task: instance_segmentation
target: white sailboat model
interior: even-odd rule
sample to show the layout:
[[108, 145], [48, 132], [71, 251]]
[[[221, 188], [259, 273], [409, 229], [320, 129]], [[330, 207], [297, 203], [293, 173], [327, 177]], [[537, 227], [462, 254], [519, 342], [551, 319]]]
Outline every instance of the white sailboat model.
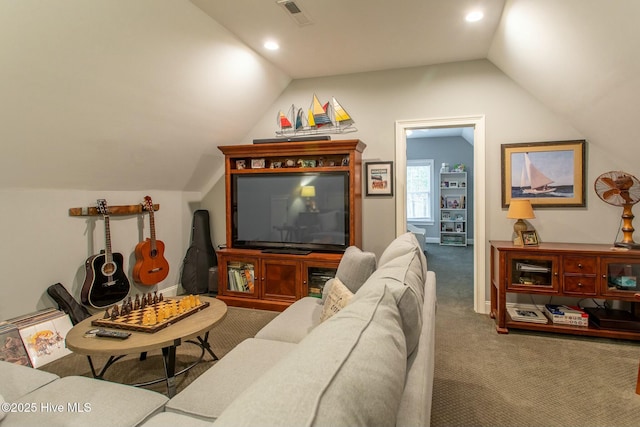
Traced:
[[[556, 187], [549, 187], [553, 180], [545, 175], [531, 163], [528, 153], [524, 153], [525, 163], [522, 173], [521, 180], [521, 187], [524, 194], [542, 194], [554, 192]], [[529, 188], [524, 188], [528, 178]]]

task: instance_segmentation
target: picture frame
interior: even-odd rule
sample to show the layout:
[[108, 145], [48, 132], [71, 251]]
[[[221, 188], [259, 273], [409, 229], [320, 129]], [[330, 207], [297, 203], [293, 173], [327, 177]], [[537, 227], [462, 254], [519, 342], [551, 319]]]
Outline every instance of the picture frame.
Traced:
[[519, 232], [520, 241], [521, 241], [523, 246], [538, 246], [539, 244], [539, 240], [537, 234], [535, 230], [527, 230]]
[[447, 211], [443, 212], [442, 213], [442, 220], [451, 220], [451, 216], [450, 212], [445, 212]]
[[458, 181], [450, 181], [449, 184], [449, 188], [458, 188]]
[[246, 167], [246, 160], [236, 160], [236, 169], [245, 169]]
[[445, 208], [450, 209], [459, 209], [463, 208], [463, 206], [461, 196], [449, 196], [445, 197]]
[[[501, 173], [502, 207], [507, 209], [512, 199], [529, 199], [533, 207], [586, 207], [585, 190], [585, 163], [586, 141], [580, 140], [564, 141], [505, 144], [501, 144]], [[531, 183], [531, 176], [535, 182]]]
[[251, 159], [251, 167], [252, 169], [256, 169], [265, 168], [265, 159], [263, 158], [255, 158]]
[[365, 163], [365, 181], [366, 189], [365, 194], [367, 197], [374, 196], [393, 196], [393, 161], [385, 161], [383, 162], [369, 162]]

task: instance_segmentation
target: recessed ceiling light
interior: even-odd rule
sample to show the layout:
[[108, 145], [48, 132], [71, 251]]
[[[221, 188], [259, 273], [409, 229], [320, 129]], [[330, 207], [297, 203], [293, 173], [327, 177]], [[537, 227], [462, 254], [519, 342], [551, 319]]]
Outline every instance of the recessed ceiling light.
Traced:
[[273, 41], [268, 41], [264, 43], [264, 47], [269, 50], [277, 50], [279, 49], [279, 45], [277, 42]]
[[466, 15], [465, 20], [468, 22], [476, 22], [482, 19], [483, 19], [484, 15], [483, 12], [479, 11], [473, 11]]

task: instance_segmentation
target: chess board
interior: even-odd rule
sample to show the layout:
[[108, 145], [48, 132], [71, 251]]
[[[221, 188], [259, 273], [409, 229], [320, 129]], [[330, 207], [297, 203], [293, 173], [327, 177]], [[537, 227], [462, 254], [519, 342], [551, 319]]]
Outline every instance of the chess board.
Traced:
[[118, 316], [114, 319], [110, 318], [93, 320], [91, 325], [102, 327], [149, 333], [154, 333], [167, 327], [206, 308], [210, 305], [209, 302], [202, 302], [198, 305], [190, 308], [181, 313], [174, 316], [168, 317], [152, 325], [147, 325], [143, 324], [143, 318], [146, 310], [153, 310], [157, 316], [159, 310], [172, 302], [172, 299], [165, 299], [164, 301], [152, 304], [143, 309], [132, 310], [131, 313], [122, 316]]

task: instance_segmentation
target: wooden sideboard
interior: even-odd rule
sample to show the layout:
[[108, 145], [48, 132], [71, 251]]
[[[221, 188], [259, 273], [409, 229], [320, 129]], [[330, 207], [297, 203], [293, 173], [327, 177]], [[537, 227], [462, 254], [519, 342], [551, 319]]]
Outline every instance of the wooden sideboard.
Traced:
[[[516, 246], [510, 241], [490, 241], [491, 285], [491, 317], [496, 319], [496, 328], [499, 333], [508, 333], [509, 328], [624, 339], [640, 340], [640, 284], [640, 251], [615, 248], [611, 245], [596, 244], [546, 243], [535, 246]], [[627, 302], [630, 309], [621, 311], [629, 314], [630, 321], [623, 327], [611, 327], [608, 321], [605, 327], [597, 324], [591, 316], [588, 327], [555, 324], [550, 321], [546, 324], [531, 323], [512, 320], [506, 310], [506, 300], [509, 293], [519, 294], [542, 295], [552, 297], [569, 297], [580, 299], [604, 300], [608, 303], [615, 301]]]

